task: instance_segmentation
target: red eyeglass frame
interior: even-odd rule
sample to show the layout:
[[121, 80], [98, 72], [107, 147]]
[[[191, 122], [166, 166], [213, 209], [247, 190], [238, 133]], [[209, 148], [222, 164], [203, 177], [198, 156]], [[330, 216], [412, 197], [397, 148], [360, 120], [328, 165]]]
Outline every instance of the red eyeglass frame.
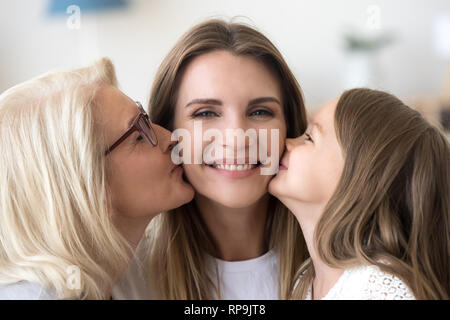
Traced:
[[135, 101], [137, 107], [140, 112], [134, 119], [131, 124], [130, 128], [119, 137], [105, 152], [105, 156], [109, 154], [122, 142], [129, 136], [137, 130], [142, 136], [150, 145], [155, 146], [158, 144], [157, 136], [151, 124], [151, 122], [147, 114], [139, 101]]

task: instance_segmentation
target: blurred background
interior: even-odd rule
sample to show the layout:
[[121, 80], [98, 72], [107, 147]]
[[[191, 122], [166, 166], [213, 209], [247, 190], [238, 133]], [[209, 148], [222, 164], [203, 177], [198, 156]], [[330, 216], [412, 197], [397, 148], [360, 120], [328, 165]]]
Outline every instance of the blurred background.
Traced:
[[51, 69], [82, 66], [101, 56], [109, 56], [115, 64], [121, 89], [132, 98], [147, 103], [151, 84], [159, 64], [180, 36], [192, 26], [209, 18], [221, 18], [250, 24], [265, 34], [281, 51], [303, 89], [308, 111], [312, 112], [322, 104], [350, 87], [363, 86], [389, 91], [424, 113], [430, 119], [449, 127], [450, 93], [450, 0], [320, 0], [316, 1], [288, 0], [188, 0], [15, 0], [0, 2], [0, 93], [18, 83]]

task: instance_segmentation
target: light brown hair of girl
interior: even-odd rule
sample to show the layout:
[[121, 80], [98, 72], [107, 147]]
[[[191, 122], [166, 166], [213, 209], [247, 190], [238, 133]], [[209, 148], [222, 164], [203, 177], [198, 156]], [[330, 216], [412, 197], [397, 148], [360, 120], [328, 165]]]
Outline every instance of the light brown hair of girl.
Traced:
[[[251, 27], [238, 23], [230, 23], [220, 20], [209, 20], [194, 27], [179, 40], [162, 63], [157, 73], [150, 95], [149, 111], [153, 122], [172, 130], [177, 98], [177, 90], [184, 70], [191, 60], [200, 55], [216, 50], [226, 50], [234, 54], [254, 57], [276, 72], [280, 80], [283, 95], [285, 120], [287, 119], [287, 137], [295, 137], [302, 134], [306, 128], [306, 113], [300, 87], [279, 51], [265, 36]], [[172, 212], [164, 213], [153, 220], [150, 226], [151, 247], [149, 261], [145, 262], [150, 268], [154, 286], [159, 294], [158, 298], [169, 299], [211, 299], [214, 291], [220, 297], [220, 288], [215, 288], [207, 272], [204, 260], [205, 252], [216, 256], [217, 250], [208, 231], [199, 214], [194, 201]], [[271, 197], [266, 231], [267, 247], [276, 249], [280, 263], [280, 297], [286, 299], [292, 290], [295, 272], [306, 258], [306, 248], [299, 226], [294, 217], [276, 198]]]
[[[315, 242], [320, 258], [331, 266], [344, 268], [362, 264], [376, 265], [386, 272], [396, 275], [408, 285], [417, 299], [449, 299], [450, 295], [450, 152], [449, 141], [440, 129], [431, 125], [416, 111], [407, 106], [391, 94], [369, 89], [353, 89], [343, 93], [338, 102], [335, 113], [336, 135], [345, 157], [344, 169], [336, 191], [328, 203], [316, 229]], [[303, 298], [314, 274], [309, 262], [302, 267], [304, 275], [292, 298]]]

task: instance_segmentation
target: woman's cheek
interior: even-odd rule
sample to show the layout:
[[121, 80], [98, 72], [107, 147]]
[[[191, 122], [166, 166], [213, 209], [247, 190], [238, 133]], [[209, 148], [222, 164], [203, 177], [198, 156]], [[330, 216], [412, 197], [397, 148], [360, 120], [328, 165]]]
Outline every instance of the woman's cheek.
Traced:
[[279, 158], [280, 160], [284, 152], [285, 147], [285, 143], [286, 137], [285, 135], [282, 137], [280, 137], [279, 142]]
[[203, 142], [197, 137], [195, 137], [193, 130], [189, 129], [183, 128], [183, 130], [187, 130], [179, 139], [179, 145], [178, 156], [182, 157], [183, 164], [188, 165], [194, 164], [198, 164], [202, 163], [201, 150]]
[[[266, 150], [271, 161], [275, 161], [276, 163], [274, 167], [275, 168], [277, 167], [279, 162], [283, 155], [285, 147], [285, 143], [286, 135], [285, 128], [271, 128], [267, 130], [267, 138], [268, 142]], [[264, 143], [264, 141], [259, 141], [261, 148], [261, 143]], [[278, 154], [273, 154], [276, 152]]]

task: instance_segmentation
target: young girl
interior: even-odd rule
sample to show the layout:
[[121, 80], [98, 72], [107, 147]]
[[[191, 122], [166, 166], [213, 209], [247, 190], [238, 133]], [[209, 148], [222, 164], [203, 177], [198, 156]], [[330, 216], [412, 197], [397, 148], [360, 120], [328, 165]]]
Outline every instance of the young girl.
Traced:
[[136, 246], [150, 220], [160, 212], [177, 207], [191, 200], [194, 193], [192, 187], [182, 180], [182, 169], [172, 163], [170, 155], [173, 145], [169, 131], [157, 125], [151, 124], [143, 108], [117, 89], [117, 82], [112, 62], [105, 58], [86, 68], [49, 73], [16, 86], [0, 94], [0, 299], [58, 299], [63, 298], [110, 299], [113, 285], [125, 270]]
[[286, 139], [286, 152], [282, 159], [279, 174], [270, 182], [269, 191], [280, 199], [295, 215], [303, 231], [310, 257], [299, 271], [299, 278], [291, 296], [296, 299], [450, 299], [450, 149], [448, 140], [439, 130], [431, 125], [417, 112], [408, 107], [395, 97], [383, 92], [366, 89], [353, 89], [343, 93], [341, 97], [326, 104], [314, 117], [303, 135], [295, 139]]

